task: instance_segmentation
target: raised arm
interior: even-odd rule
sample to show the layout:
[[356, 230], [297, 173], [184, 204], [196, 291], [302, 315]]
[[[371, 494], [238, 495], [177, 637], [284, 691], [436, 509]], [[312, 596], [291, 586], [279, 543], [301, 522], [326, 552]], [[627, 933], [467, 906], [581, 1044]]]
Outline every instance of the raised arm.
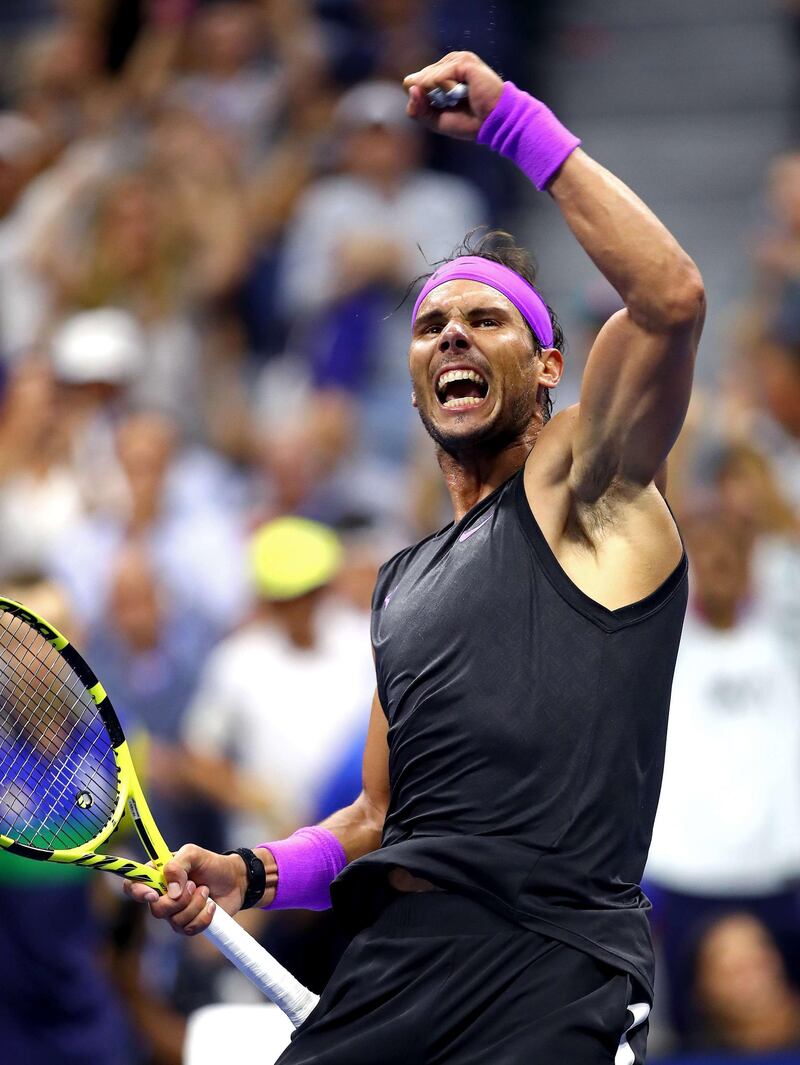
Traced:
[[[588, 359], [573, 442], [571, 488], [588, 503], [598, 498], [616, 478], [645, 485], [655, 478], [677, 436], [688, 405], [695, 353], [704, 315], [704, 291], [697, 267], [662, 224], [631, 190], [577, 147], [578, 142], [545, 106], [503, 80], [472, 53], [454, 53], [406, 79], [410, 114], [444, 134], [467, 139], [477, 138], [514, 160], [540, 190], [548, 189], [580, 244], [621, 296], [626, 306], [603, 328]], [[469, 99], [451, 111], [438, 111], [429, 105], [426, 92], [437, 86], [446, 88], [458, 81], [469, 86]]]
[[548, 188], [579, 243], [618, 292], [626, 305], [602, 329], [588, 357], [581, 390], [580, 410], [573, 445], [572, 488], [587, 503], [599, 497], [615, 478], [642, 485], [652, 482], [676, 440], [684, 420], [691, 391], [694, 361], [705, 311], [703, 284], [697, 267], [664, 226], [632, 191], [579, 148], [568, 157]]

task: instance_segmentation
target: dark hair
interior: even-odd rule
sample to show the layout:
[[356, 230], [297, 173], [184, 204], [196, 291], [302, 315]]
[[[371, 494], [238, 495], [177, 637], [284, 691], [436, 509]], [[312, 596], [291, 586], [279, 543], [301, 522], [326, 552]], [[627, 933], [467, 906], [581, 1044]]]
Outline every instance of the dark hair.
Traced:
[[[414, 285], [429, 278], [435, 270], [453, 260], [465, 256], [477, 256], [507, 267], [515, 272], [532, 286], [536, 286], [537, 263], [527, 250], [517, 245], [512, 235], [502, 230], [488, 230], [484, 227], [479, 227], [469, 232], [461, 244], [446, 258], [434, 264], [431, 272], [416, 279]], [[563, 330], [553, 309], [544, 300], [553, 328], [553, 347], [565, 354], [566, 346]], [[553, 402], [548, 388], [540, 385], [542, 417], [544, 424], [551, 418]], [[535, 354], [541, 353], [542, 346], [529, 324], [526, 322], [534, 347]]]
[[[430, 274], [422, 274], [411, 282], [408, 291], [435, 274], [440, 267], [464, 256], [476, 256], [508, 267], [535, 288], [538, 268], [534, 257], [517, 243], [513, 237], [503, 229], [488, 229], [484, 225], [470, 231], [448, 257], [432, 264]], [[553, 345], [563, 355], [567, 355], [567, 344], [555, 311], [539, 292], [548, 313], [553, 329]], [[553, 409], [553, 400], [549, 389], [540, 384], [542, 423], [549, 422]], [[527, 330], [534, 345], [534, 355], [540, 355], [542, 347], [535, 332], [526, 321]]]
[[[475, 256], [506, 266], [536, 289], [536, 277], [539, 268], [534, 258], [526, 248], [521, 247], [505, 229], [487, 229], [482, 226], [469, 232], [446, 262], [466, 256]], [[539, 294], [548, 312], [553, 330], [553, 345], [562, 355], [566, 354], [567, 345], [561, 325], [552, 306]], [[542, 422], [549, 422], [553, 409], [553, 398], [549, 390], [541, 386], [541, 396]], [[536, 334], [526, 321], [527, 329], [534, 344], [535, 354], [539, 354], [542, 347]]]

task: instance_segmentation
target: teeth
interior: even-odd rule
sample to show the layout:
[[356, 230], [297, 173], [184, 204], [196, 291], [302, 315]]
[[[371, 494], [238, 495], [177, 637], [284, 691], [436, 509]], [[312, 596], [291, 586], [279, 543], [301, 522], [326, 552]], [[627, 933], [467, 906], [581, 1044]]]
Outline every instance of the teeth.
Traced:
[[444, 408], [451, 409], [472, 406], [479, 404], [483, 402], [483, 398], [473, 397], [464, 397], [460, 398], [448, 398], [443, 404]]
[[441, 391], [449, 384], [456, 381], [469, 380], [481, 385], [486, 384], [481, 375], [474, 371], [465, 369], [455, 369], [447, 372], [441, 375], [437, 382], [437, 391]]

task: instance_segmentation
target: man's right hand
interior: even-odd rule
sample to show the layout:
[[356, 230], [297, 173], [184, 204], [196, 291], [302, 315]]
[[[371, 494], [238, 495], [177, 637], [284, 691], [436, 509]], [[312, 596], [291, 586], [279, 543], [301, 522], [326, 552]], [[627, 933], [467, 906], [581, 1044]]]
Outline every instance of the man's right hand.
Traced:
[[247, 873], [243, 859], [238, 854], [222, 855], [191, 844], [182, 847], [163, 868], [168, 893], [160, 896], [149, 886], [125, 881], [125, 893], [138, 902], [149, 903], [153, 916], [168, 921], [173, 930], [188, 935], [195, 935], [205, 931], [211, 921], [216, 903], [233, 916], [241, 909], [247, 883]]
[[[503, 79], [473, 52], [451, 52], [438, 61], [405, 78], [403, 84], [409, 95], [407, 111], [410, 116], [439, 133], [459, 139], [475, 140], [482, 124], [497, 104], [503, 90]], [[436, 88], [449, 88], [458, 83], [467, 84], [469, 92], [468, 98], [456, 108], [440, 110], [432, 106], [426, 96], [429, 91]]]

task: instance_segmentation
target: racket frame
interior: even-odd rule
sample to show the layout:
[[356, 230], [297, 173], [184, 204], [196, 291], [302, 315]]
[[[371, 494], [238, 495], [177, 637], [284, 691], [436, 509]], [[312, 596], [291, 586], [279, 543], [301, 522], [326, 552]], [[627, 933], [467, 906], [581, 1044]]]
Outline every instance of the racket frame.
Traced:
[[[157, 827], [147, 804], [119, 721], [107, 693], [89, 666], [64, 635], [38, 614], [16, 601], [0, 595], [0, 611], [16, 616], [29, 625], [59, 653], [85, 686], [97, 708], [110, 736], [118, 773], [118, 795], [114, 811], [106, 824], [91, 840], [77, 848], [58, 850], [26, 846], [0, 834], [0, 847], [20, 856], [37, 860], [78, 865], [109, 872], [128, 880], [147, 884], [162, 895], [167, 890], [162, 867], [173, 855]], [[286, 1013], [295, 1027], [303, 1023], [319, 1001], [318, 996], [305, 987], [258, 944], [249, 935], [221, 906], [217, 905], [206, 933], [225, 957], [244, 973], [260, 990]], [[128, 858], [99, 854], [92, 849], [106, 841], [122, 820], [126, 804], [142, 845], [152, 862], [149, 866]]]
[[[166, 886], [161, 869], [173, 854], [158, 830], [144, 796], [121, 725], [106, 691], [84, 659], [64, 635], [41, 616], [19, 602], [0, 595], [0, 612], [19, 618], [48, 642], [61, 656], [85, 687], [96, 707], [110, 738], [118, 774], [118, 792], [115, 807], [107, 822], [92, 839], [77, 847], [66, 849], [41, 848], [20, 843], [0, 833], [0, 848], [29, 859], [96, 868], [138, 883], [145, 883], [164, 894]], [[148, 865], [129, 858], [98, 853], [97, 849], [114, 833], [124, 816], [127, 807], [142, 845], [153, 865]]]

